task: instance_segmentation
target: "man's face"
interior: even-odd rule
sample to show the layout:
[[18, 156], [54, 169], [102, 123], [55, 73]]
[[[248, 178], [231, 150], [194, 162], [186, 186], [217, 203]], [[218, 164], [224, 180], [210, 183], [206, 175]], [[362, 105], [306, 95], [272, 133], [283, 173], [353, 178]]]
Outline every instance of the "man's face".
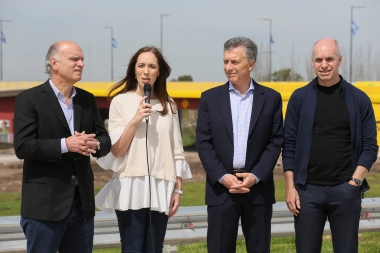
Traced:
[[59, 78], [69, 83], [75, 83], [81, 80], [82, 76], [82, 72], [84, 65], [84, 56], [82, 51], [80, 47], [76, 43], [70, 42], [65, 42], [60, 48], [58, 54], [58, 59], [52, 58], [50, 60], [53, 70], [53, 75], [55, 75]]
[[226, 76], [230, 82], [234, 85], [247, 85], [250, 81], [250, 71], [254, 68], [255, 62], [254, 60], [248, 62], [245, 55], [245, 51], [244, 47], [240, 46], [229, 50], [224, 51], [224, 71]]
[[339, 67], [342, 62], [342, 56], [337, 57], [337, 48], [333, 40], [327, 39], [323, 39], [317, 43], [314, 47], [314, 53], [312, 61], [313, 67], [318, 79], [319, 84], [325, 86], [330, 86], [338, 83], [340, 79], [339, 74]]

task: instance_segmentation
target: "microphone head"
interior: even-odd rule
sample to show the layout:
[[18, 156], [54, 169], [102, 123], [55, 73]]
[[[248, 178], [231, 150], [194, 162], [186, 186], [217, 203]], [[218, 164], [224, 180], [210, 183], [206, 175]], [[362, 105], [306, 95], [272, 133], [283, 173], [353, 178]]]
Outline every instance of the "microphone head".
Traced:
[[151, 88], [152, 90], [151, 85], [152, 84], [145, 84], [144, 87], [144, 94], [147, 92], [151, 92]]
[[150, 103], [151, 90], [152, 88], [151, 89], [151, 84], [145, 84], [144, 87], [144, 95], [148, 97], [145, 99], [145, 103]]

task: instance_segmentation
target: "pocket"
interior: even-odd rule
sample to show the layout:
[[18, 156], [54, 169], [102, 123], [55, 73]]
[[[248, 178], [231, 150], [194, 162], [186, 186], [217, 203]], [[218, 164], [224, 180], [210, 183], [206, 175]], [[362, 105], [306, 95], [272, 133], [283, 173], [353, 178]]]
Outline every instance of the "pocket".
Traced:
[[43, 176], [39, 177], [33, 176], [33, 178], [26, 179], [25, 182], [28, 183], [33, 183], [46, 184], [50, 183], [50, 178]]
[[347, 182], [345, 183], [350, 187], [354, 189], [355, 188], [356, 188], [360, 189], [361, 187], [360, 186], [356, 186], [352, 185]]

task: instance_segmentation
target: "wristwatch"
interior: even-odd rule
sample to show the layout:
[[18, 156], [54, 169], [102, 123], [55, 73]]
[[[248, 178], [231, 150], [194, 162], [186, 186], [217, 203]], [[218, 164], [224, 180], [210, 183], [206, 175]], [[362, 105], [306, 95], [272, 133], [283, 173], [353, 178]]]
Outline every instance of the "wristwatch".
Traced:
[[101, 146], [100, 148], [100, 142], [98, 140], [97, 145], [97, 151], [100, 150]]
[[350, 178], [350, 180], [355, 182], [358, 186], [361, 186], [362, 185], [362, 181], [356, 178]]
[[183, 191], [178, 189], [176, 189], [173, 191], [181, 195], [183, 194]]

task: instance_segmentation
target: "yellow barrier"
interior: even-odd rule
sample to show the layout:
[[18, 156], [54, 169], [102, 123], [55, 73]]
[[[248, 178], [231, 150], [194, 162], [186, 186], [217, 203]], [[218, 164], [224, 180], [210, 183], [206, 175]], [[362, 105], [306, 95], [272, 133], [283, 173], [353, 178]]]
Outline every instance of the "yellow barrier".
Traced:
[[[174, 98], [200, 98], [202, 92], [211, 88], [225, 84], [222, 82], [168, 82], [167, 85], [169, 95]], [[378, 142], [380, 146], [380, 81], [361, 81], [354, 83], [354, 85], [365, 92], [370, 98], [374, 108], [378, 132]], [[261, 82], [259, 83], [265, 86], [270, 87], [281, 93], [283, 101], [283, 113], [285, 113], [288, 101], [291, 95], [295, 89], [305, 86], [308, 82]], [[109, 89], [116, 82], [79, 82], [75, 85], [92, 93], [97, 97], [106, 97]], [[0, 91], [13, 90], [22, 90], [37, 86], [43, 82], [0, 82]]]

